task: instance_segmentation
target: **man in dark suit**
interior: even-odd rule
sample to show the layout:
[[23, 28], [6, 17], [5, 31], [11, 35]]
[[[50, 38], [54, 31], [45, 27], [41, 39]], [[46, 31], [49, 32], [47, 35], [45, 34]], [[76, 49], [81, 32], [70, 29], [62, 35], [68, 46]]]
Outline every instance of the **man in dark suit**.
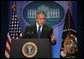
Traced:
[[45, 15], [44, 11], [38, 11], [36, 14], [36, 16], [35, 21], [36, 19], [36, 24], [28, 26], [27, 28], [26, 26], [26, 29], [22, 37], [22, 38], [26, 39], [24, 38], [36, 38], [41, 39], [45, 38], [49, 39], [50, 43], [54, 45], [55, 44], [56, 44], [55, 36], [53, 34], [53, 29], [52, 28], [47, 26], [46, 24], [45, 26], [46, 13]]

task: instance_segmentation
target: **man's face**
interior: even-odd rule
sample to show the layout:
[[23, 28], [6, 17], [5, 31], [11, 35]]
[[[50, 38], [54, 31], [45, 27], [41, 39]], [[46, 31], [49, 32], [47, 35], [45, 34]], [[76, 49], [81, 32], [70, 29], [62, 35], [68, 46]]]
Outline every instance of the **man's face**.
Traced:
[[39, 14], [38, 17], [39, 18], [35, 18], [36, 22], [41, 26], [43, 26], [45, 23], [46, 16], [44, 15]]

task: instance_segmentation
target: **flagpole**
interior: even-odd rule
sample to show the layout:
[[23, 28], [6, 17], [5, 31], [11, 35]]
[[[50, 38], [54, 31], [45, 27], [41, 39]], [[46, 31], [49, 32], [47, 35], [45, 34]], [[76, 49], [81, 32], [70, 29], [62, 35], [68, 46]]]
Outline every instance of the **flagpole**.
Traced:
[[69, 10], [71, 10], [70, 6], [70, 2], [69, 0], [68, 7], [68, 20], [69, 24], [67, 25], [69, 25], [68, 30], [69, 31], [65, 40], [64, 45], [64, 49], [66, 47], [66, 43], [67, 44], [70, 37], [70, 15], [71, 11]]
[[16, 8], [15, 2], [14, 0], [12, 7], [14, 15], [15, 14]]
[[68, 18], [69, 16], [68, 20], [69, 24], [69, 29], [68, 27], [69, 31], [68, 35], [70, 35], [70, 19], [71, 9], [71, 5], [69, 0], [68, 5], [68, 11], [69, 9]]

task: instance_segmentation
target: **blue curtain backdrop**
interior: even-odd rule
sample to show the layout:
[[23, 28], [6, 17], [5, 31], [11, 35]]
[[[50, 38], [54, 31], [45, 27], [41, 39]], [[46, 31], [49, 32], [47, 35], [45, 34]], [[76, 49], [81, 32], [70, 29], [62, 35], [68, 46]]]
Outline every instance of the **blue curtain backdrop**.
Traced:
[[[83, 22], [82, 17], [83, 19], [83, 11], [82, 13], [83, 9], [83, 2], [78, 2], [78, 5], [76, 1], [71, 1], [72, 15], [73, 19], [77, 32], [78, 37], [79, 49], [79, 56], [82, 57], [83, 57], [83, 51], [82, 53], [83, 49], [83, 39], [82, 36], [83, 38], [82, 32], [82, 28]], [[9, 22], [8, 23], [9, 19], [11, 19], [11, 14], [10, 16], [12, 9], [10, 12], [9, 9], [10, 8], [12, 7], [9, 5], [13, 4], [11, 2], [3, 1], [1, 3], [1, 42], [0, 40], [1, 44], [1, 57], [3, 57], [4, 59], [5, 49], [6, 40], [7, 36], [6, 38], [8, 30], [8, 26]], [[60, 25], [53, 28], [55, 30], [53, 32], [55, 35], [57, 42], [55, 46], [52, 46], [52, 57], [55, 58], [60, 58], [60, 51], [61, 43], [62, 31], [64, 22], [63, 21]], [[20, 23], [23, 24], [23, 27], [26, 26], [28, 25], [26, 24], [24, 24], [26, 23], [19, 20]], [[16, 14], [20, 14], [19, 10], [17, 10], [18, 13]], [[23, 32], [25, 28], [23, 28], [21, 31]], [[64, 9], [67, 10], [67, 9], [68, 8]], [[24, 2], [26, 1], [21, 1]], [[21, 2], [20, 0], [19, 2]], [[61, 3], [60, 1], [59, 3]], [[21, 4], [20, 6], [22, 6]], [[19, 19], [21, 19], [20, 17]]]

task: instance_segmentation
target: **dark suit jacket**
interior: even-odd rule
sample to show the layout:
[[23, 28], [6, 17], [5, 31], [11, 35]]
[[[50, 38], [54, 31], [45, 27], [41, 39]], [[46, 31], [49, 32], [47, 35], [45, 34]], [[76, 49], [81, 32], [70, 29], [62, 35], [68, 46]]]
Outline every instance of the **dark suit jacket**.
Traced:
[[[27, 38], [31, 39], [29, 38], [38, 38], [37, 27], [36, 29], [36, 24], [32, 25], [31, 25], [27, 27], [26, 27], [25, 31], [22, 37], [22, 38], [26, 39]], [[51, 44], [55, 45], [53, 44], [56, 44], [56, 41], [55, 41], [52, 43], [51, 40], [51, 36], [53, 32], [53, 29], [45, 25], [44, 25], [42, 29], [41, 35], [41, 39], [45, 38], [49, 39], [49, 40]]]

